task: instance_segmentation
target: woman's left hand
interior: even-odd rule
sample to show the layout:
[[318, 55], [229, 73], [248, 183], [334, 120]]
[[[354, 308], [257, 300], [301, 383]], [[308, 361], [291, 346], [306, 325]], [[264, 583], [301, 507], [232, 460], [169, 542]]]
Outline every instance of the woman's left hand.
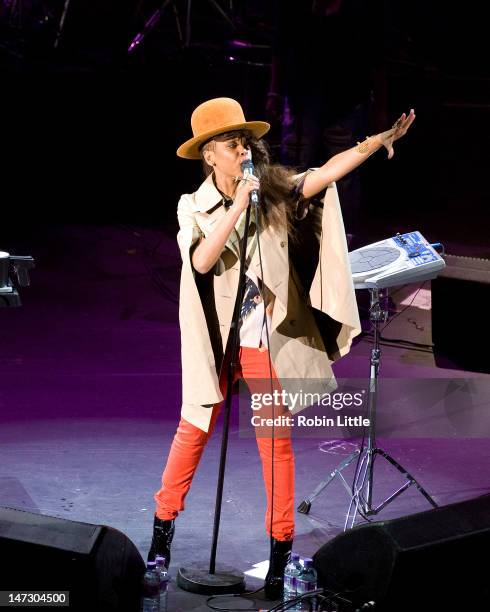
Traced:
[[380, 134], [382, 145], [388, 150], [388, 159], [392, 158], [394, 154], [393, 143], [400, 138], [405, 135], [407, 131], [415, 119], [415, 114], [412, 108], [407, 116], [404, 112], [395, 123], [391, 129]]

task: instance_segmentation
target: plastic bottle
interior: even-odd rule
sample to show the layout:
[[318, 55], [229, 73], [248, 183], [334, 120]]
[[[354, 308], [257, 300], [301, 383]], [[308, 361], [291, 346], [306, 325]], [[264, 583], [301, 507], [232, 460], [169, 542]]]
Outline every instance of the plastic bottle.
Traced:
[[[303, 568], [300, 562], [300, 558], [299, 554], [292, 552], [291, 555], [290, 560], [286, 566], [284, 572], [284, 583], [283, 602], [285, 603], [297, 597], [297, 587], [296, 582], [297, 578], [301, 573]], [[295, 606], [287, 609], [292, 610], [300, 609], [299, 607]]]
[[[313, 565], [313, 558], [303, 558], [303, 569], [300, 575], [296, 579], [296, 583], [297, 597], [303, 594], [317, 589], [317, 573]], [[316, 610], [316, 596], [308, 601], [306, 600], [302, 601], [299, 610]]]
[[158, 555], [155, 559], [156, 565], [156, 571], [159, 578], [159, 612], [167, 612], [168, 585], [170, 578], [168, 571], [165, 564], [167, 560], [163, 557]]
[[147, 562], [147, 568], [143, 578], [143, 584], [142, 603], [141, 608], [142, 612], [159, 612], [160, 588], [160, 582], [159, 577], [156, 571], [156, 562]]

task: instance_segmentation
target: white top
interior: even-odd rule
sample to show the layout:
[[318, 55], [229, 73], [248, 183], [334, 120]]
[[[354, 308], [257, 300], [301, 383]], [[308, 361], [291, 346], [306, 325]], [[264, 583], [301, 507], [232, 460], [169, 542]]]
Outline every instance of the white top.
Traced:
[[[246, 271], [245, 289], [244, 296], [241, 308], [239, 324], [240, 336], [240, 346], [256, 348], [263, 346], [268, 347], [264, 311], [270, 308], [265, 309], [264, 299], [259, 287], [261, 283], [253, 271], [250, 269]], [[267, 312], [267, 326], [270, 334], [272, 320], [270, 312]]]

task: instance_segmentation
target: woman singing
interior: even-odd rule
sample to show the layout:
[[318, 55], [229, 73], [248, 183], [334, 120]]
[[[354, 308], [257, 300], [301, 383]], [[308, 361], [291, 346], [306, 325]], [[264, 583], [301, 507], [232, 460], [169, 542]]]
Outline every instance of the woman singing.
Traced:
[[[184, 501], [204, 448], [211, 435], [226, 391], [230, 327], [237, 294], [241, 245], [243, 241], [245, 213], [254, 189], [260, 193], [260, 206], [252, 212], [247, 242], [245, 287], [239, 326], [240, 345], [235, 380], [242, 377], [252, 392], [259, 380], [270, 379], [274, 389], [287, 388], [288, 380], [324, 382], [324, 389], [332, 389], [332, 362], [347, 353], [360, 325], [348, 258], [347, 247], [335, 183], [383, 146], [393, 157], [393, 142], [404, 135], [414, 120], [414, 112], [403, 114], [393, 127], [329, 159], [323, 166], [298, 174], [285, 167], [271, 164], [263, 137], [270, 128], [266, 122], [246, 121], [240, 104], [228, 97], [206, 101], [194, 110], [191, 120], [193, 137], [178, 148], [177, 156], [201, 160], [207, 177], [195, 193], [182, 195], [178, 205], [179, 232], [177, 238], [183, 261], [182, 267], [179, 314], [182, 344], [183, 401], [181, 418], [170, 450], [159, 491], [155, 495], [156, 509], [149, 561], [161, 553], [169, 565], [175, 518], [184, 508]], [[265, 527], [271, 539], [270, 565], [265, 584], [266, 597], [277, 600], [282, 594], [284, 569], [292, 546], [294, 534], [294, 455], [287, 426], [272, 435], [256, 434], [267, 497]], [[243, 176], [241, 163], [251, 154], [255, 169], [254, 175]]]

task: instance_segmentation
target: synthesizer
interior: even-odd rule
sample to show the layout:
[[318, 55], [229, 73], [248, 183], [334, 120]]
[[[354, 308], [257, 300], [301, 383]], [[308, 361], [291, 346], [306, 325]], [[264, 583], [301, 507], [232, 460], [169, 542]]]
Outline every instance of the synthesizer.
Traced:
[[384, 289], [392, 286], [418, 282], [435, 278], [445, 266], [445, 261], [436, 251], [430, 243], [417, 230], [399, 235], [359, 248], [349, 253], [353, 281], [355, 289], [370, 288]]

